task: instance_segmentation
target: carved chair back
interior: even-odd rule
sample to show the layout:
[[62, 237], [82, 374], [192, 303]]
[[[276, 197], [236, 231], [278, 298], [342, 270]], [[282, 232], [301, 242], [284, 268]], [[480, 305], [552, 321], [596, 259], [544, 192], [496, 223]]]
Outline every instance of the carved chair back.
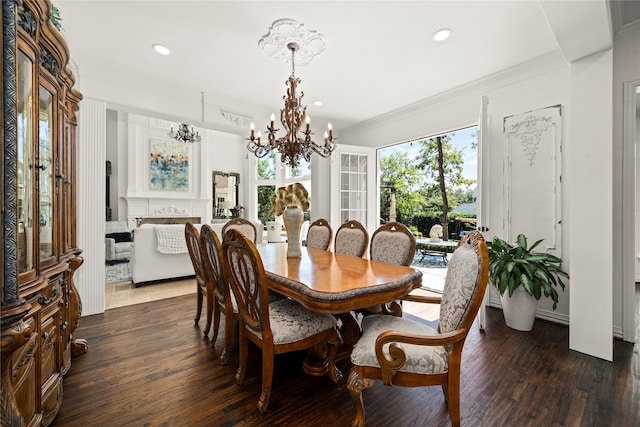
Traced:
[[334, 251], [337, 253], [350, 255], [358, 257], [364, 256], [369, 242], [369, 238], [368, 233], [364, 227], [359, 221], [353, 220], [349, 220], [340, 226], [336, 233], [334, 247]]
[[246, 235], [237, 229], [230, 229], [224, 233], [223, 242], [223, 251], [225, 255], [230, 284], [238, 306], [238, 310], [245, 326], [257, 334], [262, 336], [262, 340], [268, 341], [272, 339], [269, 321], [268, 308], [268, 291], [264, 267], [260, 256], [255, 246]]
[[203, 332], [206, 337], [208, 335], [212, 320], [214, 300], [212, 283], [205, 279], [205, 275], [202, 254], [203, 250], [200, 241], [199, 232], [190, 221], [185, 224], [185, 235], [187, 247], [196, 277], [197, 295], [196, 315], [194, 319], [196, 325], [199, 321], [201, 316], [203, 302], [206, 298], [207, 315], [205, 328]]
[[416, 247], [416, 243], [415, 238], [409, 229], [403, 224], [396, 222], [390, 222], [380, 226], [372, 235], [370, 245], [370, 259], [391, 264], [406, 266], [410, 266], [415, 255]]
[[325, 250], [328, 250], [330, 244], [333, 236], [333, 231], [327, 220], [322, 218], [313, 222], [309, 227], [306, 238], [307, 246], [308, 247]]

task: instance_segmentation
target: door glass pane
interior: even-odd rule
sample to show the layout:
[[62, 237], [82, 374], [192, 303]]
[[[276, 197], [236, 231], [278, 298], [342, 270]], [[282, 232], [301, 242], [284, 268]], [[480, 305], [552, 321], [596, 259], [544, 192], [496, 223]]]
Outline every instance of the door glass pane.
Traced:
[[340, 197], [341, 221], [344, 222], [351, 219], [360, 221], [367, 228], [366, 217], [366, 202], [367, 182], [366, 178], [367, 162], [367, 155], [351, 154], [341, 154], [341, 176], [340, 189], [341, 193]]
[[39, 207], [40, 247], [40, 259], [45, 259], [53, 255], [53, 237], [52, 239], [53, 215], [53, 146], [52, 142], [54, 130], [53, 109], [53, 98], [50, 92], [41, 86], [40, 89], [39, 126], [38, 130], [39, 134], [39, 181], [40, 200]]
[[35, 164], [34, 157], [33, 134], [33, 63], [19, 50], [17, 65], [18, 80], [17, 85], [17, 205], [18, 239], [18, 274], [31, 270], [34, 266], [33, 248], [34, 188], [34, 168]]
[[359, 161], [358, 170], [361, 173], [367, 174], [367, 157], [365, 156], [358, 156], [358, 163]]

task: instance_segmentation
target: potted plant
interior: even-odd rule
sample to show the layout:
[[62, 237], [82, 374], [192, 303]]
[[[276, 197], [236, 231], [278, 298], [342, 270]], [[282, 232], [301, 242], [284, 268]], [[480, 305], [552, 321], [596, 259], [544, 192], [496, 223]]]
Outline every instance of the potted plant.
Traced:
[[534, 250], [543, 240], [538, 240], [528, 248], [527, 237], [523, 234], [518, 234], [515, 246], [495, 237], [488, 245], [489, 263], [489, 278], [500, 294], [506, 323], [511, 328], [524, 331], [528, 331], [532, 329], [535, 318], [537, 302], [542, 296], [549, 297], [553, 300], [553, 310], [557, 309], [558, 293], [556, 289], [559, 285], [564, 291], [565, 285], [562, 278], [568, 279], [569, 275], [559, 267], [563, 260], [553, 255], [543, 252], [534, 252]]

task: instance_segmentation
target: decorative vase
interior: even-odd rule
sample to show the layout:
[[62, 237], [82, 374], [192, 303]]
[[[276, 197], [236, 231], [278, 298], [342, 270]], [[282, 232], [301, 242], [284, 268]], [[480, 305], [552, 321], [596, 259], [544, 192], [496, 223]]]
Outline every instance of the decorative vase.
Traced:
[[537, 307], [537, 300], [521, 288], [516, 288], [511, 297], [509, 296], [507, 290], [501, 297], [501, 302], [506, 325], [513, 329], [521, 331], [531, 331], [535, 320], [535, 315]]
[[288, 206], [283, 213], [283, 219], [287, 234], [287, 257], [297, 258], [301, 257], [301, 238], [300, 233], [303, 220], [303, 212], [301, 208], [296, 206]]

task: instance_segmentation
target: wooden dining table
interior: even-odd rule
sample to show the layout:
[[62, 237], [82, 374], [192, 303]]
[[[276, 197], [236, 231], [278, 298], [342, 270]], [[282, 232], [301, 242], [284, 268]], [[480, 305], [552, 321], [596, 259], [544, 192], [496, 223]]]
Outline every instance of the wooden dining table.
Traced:
[[[257, 246], [264, 266], [269, 289], [293, 299], [312, 311], [334, 314], [341, 322], [340, 332], [344, 343], [348, 347], [352, 347], [361, 335], [359, 323], [354, 315], [354, 310], [378, 306], [383, 306], [403, 297], [422, 284], [422, 272], [413, 268], [384, 263], [302, 246], [300, 259], [286, 257], [287, 243], [268, 243]], [[304, 365], [304, 371], [311, 375], [324, 375], [328, 373], [325, 353], [322, 349], [308, 355]], [[341, 373], [337, 372], [332, 374], [341, 377]]]
[[269, 286], [272, 290], [291, 298], [313, 311], [336, 314], [387, 303], [403, 297], [422, 284], [422, 272], [413, 268], [395, 265], [303, 246], [300, 258], [290, 258], [286, 257], [287, 243], [257, 245], [261, 256]]

